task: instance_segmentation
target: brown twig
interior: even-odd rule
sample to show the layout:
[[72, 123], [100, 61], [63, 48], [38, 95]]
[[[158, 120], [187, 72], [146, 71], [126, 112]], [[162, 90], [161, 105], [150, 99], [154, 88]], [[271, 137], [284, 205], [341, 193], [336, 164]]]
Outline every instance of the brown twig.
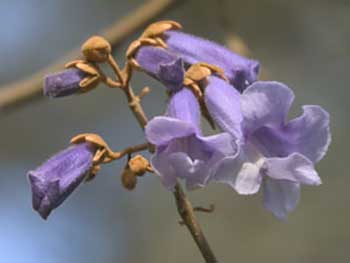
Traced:
[[204, 233], [202, 231], [198, 221], [194, 213], [194, 210], [190, 202], [186, 196], [179, 183], [177, 183], [175, 187], [174, 197], [175, 197], [178, 212], [182, 219], [182, 222], [186, 225], [198, 247], [203, 257], [207, 263], [213, 263], [217, 262], [216, 258], [208, 242], [205, 237]]
[[140, 144], [132, 146], [126, 148], [121, 151], [115, 152], [111, 152], [107, 159], [106, 158], [105, 163], [111, 162], [112, 161], [117, 160], [125, 156], [125, 155], [129, 155], [129, 156], [134, 153], [142, 151], [151, 149], [152, 147], [153, 146], [148, 143], [142, 143], [144, 144]]
[[[0, 88], [0, 111], [14, 107], [30, 100], [42, 97], [42, 79], [44, 75], [62, 69], [62, 65], [69, 61], [78, 57], [80, 53], [80, 49], [75, 49], [67, 54], [63, 59], [61, 59], [49, 66], [22, 80], [14, 82]], [[150, 0], [123, 18], [117, 21], [109, 27], [101, 32], [100, 35], [103, 36], [114, 46], [119, 44], [129, 36], [145, 24], [156, 17], [176, 3], [181, 2], [178, 0]]]

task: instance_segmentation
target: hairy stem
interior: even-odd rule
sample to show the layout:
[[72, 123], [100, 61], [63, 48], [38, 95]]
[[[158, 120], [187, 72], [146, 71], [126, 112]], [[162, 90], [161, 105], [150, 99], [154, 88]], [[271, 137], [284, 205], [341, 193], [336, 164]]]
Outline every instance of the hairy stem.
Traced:
[[141, 105], [141, 100], [139, 96], [135, 95], [133, 90], [129, 84], [124, 90], [128, 101], [129, 107], [132, 112], [143, 130], [145, 127], [148, 121], [148, 120]]

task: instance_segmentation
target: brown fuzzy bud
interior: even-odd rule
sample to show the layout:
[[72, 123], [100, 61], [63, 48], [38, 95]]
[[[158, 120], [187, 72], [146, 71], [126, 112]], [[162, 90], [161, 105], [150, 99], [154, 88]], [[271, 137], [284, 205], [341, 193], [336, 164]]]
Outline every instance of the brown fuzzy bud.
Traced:
[[130, 159], [128, 163], [129, 167], [130, 170], [138, 176], [142, 176], [149, 169], [150, 165], [148, 160], [142, 156], [140, 155], [136, 155], [136, 156]]
[[105, 39], [99, 36], [94, 36], [90, 38], [83, 44], [81, 49], [83, 54], [88, 61], [94, 62], [98, 62], [102, 63], [107, 61], [112, 49], [110, 43]]
[[133, 190], [136, 186], [137, 182], [137, 178], [136, 174], [132, 172], [129, 168], [130, 167], [125, 167], [125, 168], [122, 173], [121, 178], [122, 185], [128, 190]]

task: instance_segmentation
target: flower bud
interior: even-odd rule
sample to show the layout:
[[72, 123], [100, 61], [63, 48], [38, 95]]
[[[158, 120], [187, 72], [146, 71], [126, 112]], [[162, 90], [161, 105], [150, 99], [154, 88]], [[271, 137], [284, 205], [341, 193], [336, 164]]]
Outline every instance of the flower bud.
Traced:
[[100, 63], [108, 61], [108, 57], [111, 52], [112, 49], [110, 43], [105, 39], [99, 36], [94, 36], [90, 38], [83, 44], [81, 49], [83, 54], [88, 61], [95, 62], [100, 62]]
[[128, 163], [129, 167], [130, 170], [137, 176], [142, 176], [147, 170], [150, 165], [148, 160], [144, 158], [144, 157], [140, 155], [136, 155], [136, 156], [130, 159]]
[[131, 191], [132, 190], [136, 187], [137, 182], [137, 178], [136, 174], [132, 171], [130, 169], [127, 164], [127, 166], [124, 169], [121, 176], [121, 180], [122, 184], [126, 189]]
[[81, 70], [76, 68], [69, 68], [69, 69], [56, 73], [51, 74], [46, 76], [44, 82], [44, 86], [43, 90], [45, 96], [51, 97], [53, 98], [66, 96], [71, 95], [77, 93], [81, 91], [80, 83], [88, 74]]
[[32, 199], [33, 207], [40, 215], [44, 220], [48, 217], [52, 210], [58, 207], [77, 187], [89, 173], [93, 165], [93, 158], [96, 148], [89, 143], [83, 143], [81, 144], [73, 145], [68, 148], [67, 149], [56, 154], [35, 170], [29, 172], [28, 177], [31, 185], [32, 193]]

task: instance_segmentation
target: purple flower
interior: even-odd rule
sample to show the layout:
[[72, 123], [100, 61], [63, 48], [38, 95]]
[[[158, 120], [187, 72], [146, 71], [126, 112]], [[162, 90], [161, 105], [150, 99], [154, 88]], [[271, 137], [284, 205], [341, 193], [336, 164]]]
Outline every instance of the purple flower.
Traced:
[[259, 62], [243, 57], [216, 43], [179, 31], [170, 30], [165, 32], [165, 41], [170, 52], [172, 52], [182, 58], [186, 64], [191, 65], [200, 62], [204, 62], [215, 65], [223, 69], [231, 84], [238, 90], [242, 91], [249, 85], [257, 80], [259, 69]]
[[294, 98], [292, 91], [286, 86], [277, 82], [256, 82], [244, 91], [239, 100], [227, 84], [219, 79], [215, 81], [211, 81], [207, 87], [205, 93], [206, 104], [210, 113], [220, 128], [228, 132], [238, 140], [239, 150], [236, 155], [226, 157], [221, 163], [211, 180], [223, 182], [228, 184], [241, 194], [254, 194], [263, 186], [265, 207], [279, 218], [284, 219], [296, 206], [299, 200], [301, 184], [310, 185], [318, 185], [322, 183], [313, 165], [323, 158], [331, 141], [329, 126], [329, 114], [319, 106], [303, 106], [304, 114], [293, 120], [287, 122], [287, 115]]
[[187, 188], [192, 189], [199, 187], [203, 187], [220, 161], [227, 155], [233, 154], [236, 150], [236, 147], [228, 133], [222, 133], [217, 135], [205, 137], [201, 135], [200, 124], [200, 109], [196, 98], [190, 90], [183, 88], [172, 96], [168, 106], [167, 116], [161, 117], [156, 117], [150, 121], [146, 127], [146, 136], [149, 142], [156, 145], [156, 152], [151, 161], [153, 167], [159, 175], [164, 186], [172, 192], [178, 178], [185, 179]]
[[73, 191], [83, 180], [93, 166], [93, 158], [95, 151], [95, 147], [88, 143], [81, 143], [83, 144], [73, 145], [66, 149], [56, 154], [35, 170], [29, 172], [28, 177], [31, 185], [33, 209], [37, 211], [44, 220], [48, 217], [52, 210], [59, 206]]
[[59, 97], [71, 95], [75, 93], [80, 92], [80, 87], [79, 85], [80, 81], [84, 79], [88, 74], [76, 68], [71, 68], [57, 73], [51, 74], [46, 76], [44, 82], [44, 95], [51, 97]]
[[172, 91], [176, 91], [182, 88], [184, 77], [184, 67], [182, 59], [176, 55], [170, 52], [165, 49], [159, 47], [147, 46], [142, 46], [138, 51], [135, 58], [138, 63], [143, 71], [162, 82], [165, 86]]

